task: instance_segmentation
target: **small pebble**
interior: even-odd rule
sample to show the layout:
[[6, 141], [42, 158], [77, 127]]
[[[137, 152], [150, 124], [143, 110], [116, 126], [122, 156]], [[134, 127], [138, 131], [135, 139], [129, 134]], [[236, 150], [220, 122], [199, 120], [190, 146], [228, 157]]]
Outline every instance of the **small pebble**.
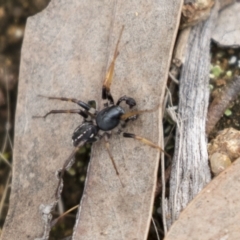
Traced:
[[228, 63], [230, 64], [228, 65], [235, 65], [237, 60], [237, 57], [235, 56], [231, 56], [231, 58], [230, 58]]

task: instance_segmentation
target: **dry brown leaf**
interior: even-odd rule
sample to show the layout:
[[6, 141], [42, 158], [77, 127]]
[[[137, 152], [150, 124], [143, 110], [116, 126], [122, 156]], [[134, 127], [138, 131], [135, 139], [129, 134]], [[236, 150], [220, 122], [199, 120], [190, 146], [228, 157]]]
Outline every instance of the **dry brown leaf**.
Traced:
[[[49, 116], [45, 121], [41, 119], [32, 119], [32, 115], [42, 115], [52, 109], [74, 108], [73, 104], [46, 100], [36, 96], [39, 94], [53, 96], [74, 97], [84, 101], [95, 100], [101, 107], [101, 88], [105, 73], [114, 49], [120, 29], [125, 24], [125, 29], [119, 46], [120, 54], [116, 62], [114, 80], [112, 86], [112, 93], [115, 99], [125, 94], [135, 98], [139, 109], [150, 109], [162, 102], [167, 79], [172, 50], [177, 31], [182, 1], [165, 1], [161, 3], [141, 1], [136, 2], [98, 1], [62, 1], [52, 0], [47, 9], [28, 20], [22, 52], [18, 100], [16, 118], [14, 163], [11, 202], [8, 216], [1, 240], [30, 239], [38, 238], [47, 239], [49, 228], [49, 214], [54, 205], [54, 193], [57, 185], [56, 170], [60, 169], [71, 151], [71, 135], [73, 131], [82, 121], [78, 116], [69, 115]], [[113, 154], [125, 188], [121, 186], [102, 142], [94, 144], [87, 182], [80, 213], [80, 220], [77, 221], [74, 239], [146, 239], [151, 218], [158, 165], [159, 152], [131, 139], [124, 139], [115, 135], [111, 140], [111, 150]], [[162, 132], [162, 112], [161, 107], [158, 111], [140, 116], [135, 123], [130, 124], [126, 130], [143, 136], [160, 145]]]
[[178, 220], [173, 224], [164, 240], [183, 240], [190, 239], [199, 240], [232, 239], [230, 240], [240, 239], [239, 223], [240, 221], [240, 204], [239, 199], [240, 179], [239, 175], [240, 169], [240, 158], [205, 187], [181, 214]]

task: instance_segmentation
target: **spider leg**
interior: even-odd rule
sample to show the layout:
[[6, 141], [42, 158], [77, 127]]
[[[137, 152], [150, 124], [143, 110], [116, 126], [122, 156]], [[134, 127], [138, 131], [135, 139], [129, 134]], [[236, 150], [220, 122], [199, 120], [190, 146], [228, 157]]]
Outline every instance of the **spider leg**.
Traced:
[[114, 70], [115, 64], [116, 59], [119, 54], [118, 48], [119, 44], [122, 34], [124, 27], [123, 25], [116, 45], [112, 61], [109, 67], [106, 75], [104, 81], [102, 89], [102, 99], [106, 99], [111, 103], [109, 104], [114, 104], [114, 101], [112, 96], [110, 92], [110, 89], [113, 77]]
[[155, 144], [151, 141], [147, 139], [137, 135], [130, 133], [128, 133], [124, 132], [123, 135], [123, 137], [130, 138], [132, 138], [140, 141], [145, 144], [149, 146], [157, 149], [162, 152], [167, 156], [170, 158], [171, 158], [171, 156], [159, 146]]
[[[120, 124], [121, 128], [125, 128], [126, 127], [128, 122], [131, 121], [135, 121], [138, 117], [138, 115], [134, 115], [128, 118], [123, 121], [121, 121], [121, 126]], [[122, 131], [122, 129], [119, 129], [118, 132], [121, 133]]]
[[81, 107], [85, 109], [85, 110], [90, 112], [91, 114], [95, 114], [96, 110], [93, 108], [88, 104], [80, 100], [73, 98], [57, 97], [51, 97], [40, 95], [38, 95], [38, 96], [50, 99], [51, 100], [56, 100], [65, 101], [72, 102], [77, 104]]
[[33, 116], [33, 118], [46, 118], [47, 116], [51, 114], [66, 113], [75, 113], [79, 114], [84, 118], [88, 118], [88, 114], [86, 112], [79, 109], [73, 109], [71, 110], [52, 110], [47, 113], [43, 116]]
[[62, 181], [65, 172], [67, 168], [71, 166], [74, 162], [75, 159], [74, 158], [75, 155], [79, 149], [81, 147], [87, 142], [85, 141], [81, 141], [74, 149], [70, 155], [65, 161], [59, 175], [59, 180], [57, 188], [55, 193], [55, 197], [58, 198], [58, 196], [60, 196], [62, 189], [62, 185], [63, 179]]
[[111, 160], [117, 176], [118, 176], [119, 179], [122, 186], [123, 188], [124, 186], [124, 184], [123, 184], [119, 175], [119, 172], [118, 172], [116, 164], [112, 154], [110, 150], [109, 140], [109, 136], [106, 132], [104, 135], [105, 145], [105, 147]]
[[130, 108], [134, 107], [136, 105], [136, 101], [132, 98], [127, 96], [123, 96], [120, 98], [119, 99], [116, 105], [118, 105], [123, 101], [127, 102], [126, 103], [129, 107]]
[[[130, 112], [126, 113], [121, 116], [121, 128], [125, 128], [127, 124], [130, 120], [133, 121], [137, 119], [139, 113], [142, 113], [139, 111], [133, 111], [135, 112]], [[135, 99], [132, 98], [127, 96], [123, 96], [119, 98], [116, 105], [120, 105], [120, 104], [123, 100], [128, 105], [130, 109], [134, 107], [136, 104], [136, 103]], [[119, 128], [118, 133], [120, 133], [123, 131], [120, 129]]]
[[126, 119], [132, 120], [130, 119], [140, 114], [148, 112], [152, 112], [156, 111], [159, 107], [159, 106], [158, 104], [155, 108], [148, 110], [149, 109], [143, 110], [139, 110], [138, 112], [138, 110], [130, 112], [128, 112], [124, 114], [121, 116], [121, 120], [128, 120]]

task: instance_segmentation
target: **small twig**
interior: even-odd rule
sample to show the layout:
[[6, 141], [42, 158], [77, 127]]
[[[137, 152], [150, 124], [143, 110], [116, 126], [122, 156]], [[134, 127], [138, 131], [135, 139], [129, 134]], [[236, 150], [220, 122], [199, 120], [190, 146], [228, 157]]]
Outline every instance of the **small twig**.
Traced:
[[0, 157], [11, 169], [12, 167], [12, 166], [7, 159], [2, 153], [1, 151], [0, 153]]
[[62, 217], [66, 216], [66, 215], [79, 207], [79, 205], [77, 205], [73, 207], [72, 208], [65, 212], [60, 216], [52, 221], [51, 224], [51, 229], [55, 224], [56, 226], [56, 224]]
[[[165, 163], [164, 154], [162, 151], [161, 156], [161, 170], [162, 186], [162, 219], [163, 221], [164, 235], [168, 234], [167, 233], [167, 228], [166, 217], [165, 208], [166, 210], [165, 203], [165, 195], [166, 191], [165, 174]], [[162, 134], [162, 144], [164, 140], [163, 135]], [[162, 131], [163, 133], [163, 130]]]
[[8, 174], [7, 182], [6, 182], [2, 197], [0, 204], [0, 217], [2, 216], [3, 206], [6, 201], [7, 195], [8, 190], [10, 186], [10, 184], [12, 173], [11, 168], [12, 170], [12, 166], [3, 154], [5, 151], [7, 147], [7, 142], [9, 142], [11, 149], [12, 150], [13, 150], [12, 143], [9, 133], [10, 125], [10, 101], [8, 89], [8, 82], [6, 78], [5, 84], [6, 82], [6, 86], [7, 104], [7, 114], [6, 129], [6, 133], [4, 137], [4, 142], [1, 149], [0, 156], [5, 163], [10, 167], [10, 171]]
[[0, 203], [0, 218], [2, 217], [2, 213], [4, 204], [6, 199], [8, 190], [10, 186], [11, 174], [11, 170], [8, 175], [7, 181], [5, 185], [2, 197]]
[[[162, 178], [159, 178], [157, 183], [157, 187], [155, 193], [155, 197], [156, 197], [161, 193], [162, 193], [163, 186], [162, 182]], [[169, 180], [171, 172], [171, 165], [169, 165], [169, 166], [165, 171], [165, 183]]]
[[179, 80], [176, 78], [175, 77], [171, 72], [169, 72], [169, 76], [172, 81], [178, 85], [179, 85]]
[[152, 221], [154, 228], [156, 232], [157, 238], [157, 240], [160, 240], [160, 238], [156, 224], [152, 216]]

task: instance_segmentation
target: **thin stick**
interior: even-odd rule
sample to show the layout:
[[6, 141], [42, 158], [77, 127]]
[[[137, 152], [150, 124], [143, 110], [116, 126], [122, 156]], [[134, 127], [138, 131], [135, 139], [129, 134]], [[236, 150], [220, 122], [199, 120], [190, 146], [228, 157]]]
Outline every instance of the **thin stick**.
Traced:
[[[162, 187], [162, 217], [163, 223], [164, 233], [165, 237], [167, 233], [166, 214], [166, 209], [165, 205], [166, 207], [165, 196], [166, 190], [165, 173], [165, 163], [164, 154], [162, 151], [161, 158], [161, 171]], [[162, 144], [164, 140], [164, 139], [162, 135]]]
[[64, 163], [60, 173], [58, 185], [55, 193], [56, 198], [58, 199], [58, 197], [60, 194], [60, 187], [65, 171], [68, 166], [74, 157], [76, 153], [82, 145], [83, 146], [86, 142], [87, 141], [83, 141], [79, 143], [74, 149], [70, 155], [66, 160]]
[[158, 240], [160, 240], [160, 238], [157, 228], [155, 221], [154, 220], [152, 216], [152, 220], [151, 218], [155, 231], [156, 231], [157, 239]]
[[62, 217], [66, 216], [66, 215], [79, 207], [79, 204], [75, 206], [65, 212], [57, 218], [52, 221], [50, 225], [51, 225], [51, 229], [55, 224], [56, 226], [56, 224]]

